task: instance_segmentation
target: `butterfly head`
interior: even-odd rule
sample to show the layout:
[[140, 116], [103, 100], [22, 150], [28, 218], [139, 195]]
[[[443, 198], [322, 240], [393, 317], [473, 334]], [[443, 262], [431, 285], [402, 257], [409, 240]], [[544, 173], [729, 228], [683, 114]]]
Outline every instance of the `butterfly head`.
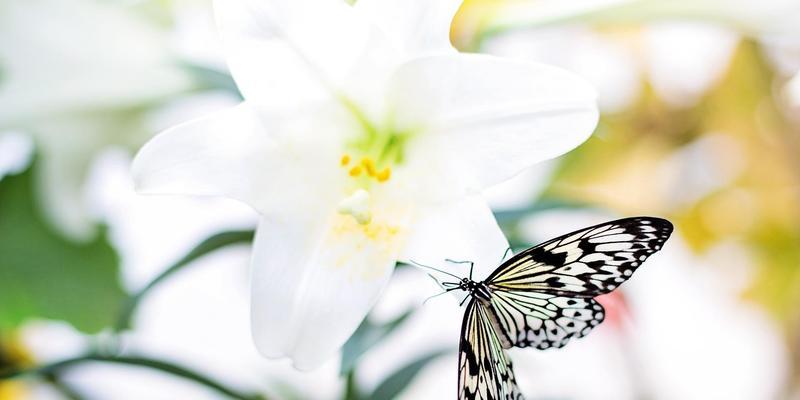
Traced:
[[445, 282], [443, 286], [448, 287], [447, 291], [460, 290], [467, 292], [470, 296], [478, 298], [482, 300], [490, 300], [491, 292], [484, 282], [477, 282], [469, 278], [462, 278], [457, 282]]
[[470, 293], [473, 293], [480, 288], [480, 283], [468, 278], [462, 278], [459, 283], [459, 287], [460, 289]]
[[446, 291], [461, 290], [467, 292], [471, 294], [480, 289], [481, 283], [475, 281], [469, 278], [465, 277], [458, 281], [450, 282], [443, 282], [442, 285], [448, 290]]

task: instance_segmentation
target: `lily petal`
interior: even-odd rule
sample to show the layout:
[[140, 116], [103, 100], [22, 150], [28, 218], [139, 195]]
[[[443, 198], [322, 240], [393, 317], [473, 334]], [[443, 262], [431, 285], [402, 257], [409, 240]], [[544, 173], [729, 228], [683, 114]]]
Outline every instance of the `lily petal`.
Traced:
[[396, 49], [408, 59], [439, 53], [455, 52], [449, 36], [452, 21], [463, 0], [359, 0], [354, 8], [367, 14], [370, 20], [384, 32]]
[[[343, 177], [337, 167], [340, 151], [335, 130], [329, 130], [326, 135], [316, 135], [321, 130], [314, 123], [325, 125], [330, 121], [323, 117], [325, 111], [317, 110], [318, 119], [273, 119], [269, 131], [264, 126], [261, 119], [247, 101], [237, 106], [169, 129], [156, 136], [139, 151], [133, 162], [132, 171], [137, 191], [150, 194], [182, 194], [208, 196], [226, 196], [246, 203], [266, 216], [289, 207], [301, 207], [316, 208], [319, 202], [335, 202], [340, 193], [337, 189]], [[303, 182], [315, 182], [309, 186]]]
[[[561, 69], [540, 64], [521, 61], [512, 61], [490, 56], [471, 54], [457, 54], [422, 58], [407, 63], [399, 68], [393, 79], [393, 99], [396, 103], [398, 121], [429, 121], [428, 130], [437, 132], [439, 143], [452, 157], [453, 174], [461, 178], [463, 187], [475, 191], [502, 182], [536, 163], [559, 156], [577, 147], [591, 135], [599, 119], [595, 91], [591, 85], [576, 75]], [[400, 127], [412, 130], [416, 127]]]
[[344, 1], [316, 0], [216, 0], [214, 4], [219, 25], [227, 53], [227, 60], [232, 73], [245, 98], [263, 106], [280, 109], [291, 109], [307, 103], [330, 98], [338, 93], [340, 83], [363, 57], [370, 41], [371, 28]]
[[[415, 262], [445, 270], [460, 277], [469, 277], [469, 267], [465, 264], [455, 264], [444, 261], [445, 259], [474, 262], [473, 279], [482, 280], [500, 264], [503, 255], [509, 246], [492, 213], [485, 201], [479, 196], [471, 196], [458, 202], [436, 207], [432, 207], [421, 213], [410, 236], [402, 254], [401, 259]], [[438, 278], [450, 282], [455, 278], [434, 274]]]
[[296, 368], [306, 370], [313, 368], [334, 354], [355, 330], [374, 304], [390, 277], [399, 252], [401, 242], [394, 235], [398, 232], [381, 229], [379, 220], [366, 225], [360, 225], [350, 216], [338, 214], [332, 209], [324, 210], [319, 208], [315, 210], [299, 209], [300, 215], [263, 218], [257, 232], [253, 252], [251, 286], [252, 306], [251, 313], [254, 342], [261, 353], [268, 358], [291, 357]]
[[[214, 114], [178, 125], [161, 133], [148, 142], [137, 154], [132, 165], [132, 171], [137, 191], [141, 193], [182, 194], [216, 196], [220, 195], [229, 196], [252, 205], [257, 204], [259, 182], [252, 182], [252, 172], [262, 168], [261, 161], [273, 146], [267, 134], [263, 132], [248, 103], [244, 103]], [[263, 149], [261, 159], [254, 156], [258, 153], [254, 148]]]

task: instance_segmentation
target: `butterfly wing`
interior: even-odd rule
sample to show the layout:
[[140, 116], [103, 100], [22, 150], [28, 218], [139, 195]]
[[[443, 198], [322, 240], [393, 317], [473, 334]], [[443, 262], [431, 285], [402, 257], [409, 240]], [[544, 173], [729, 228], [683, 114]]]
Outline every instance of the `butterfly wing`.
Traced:
[[536, 292], [517, 292], [502, 290], [493, 290], [491, 298], [490, 319], [504, 348], [517, 347], [535, 347], [542, 350], [563, 347], [573, 338], [583, 337], [603, 321], [605, 314], [603, 307], [592, 298], [571, 298]]
[[459, 349], [459, 385], [458, 400], [522, 400], [523, 397], [516, 384], [511, 362], [504, 350], [489, 318], [489, 310], [478, 301], [472, 298], [466, 309], [462, 325]]
[[512, 292], [531, 291], [569, 297], [592, 297], [612, 291], [631, 276], [647, 257], [660, 250], [673, 231], [672, 223], [664, 219], [648, 217], [635, 217], [608, 222], [573, 232], [528, 249], [507, 260], [484, 281], [492, 289]]

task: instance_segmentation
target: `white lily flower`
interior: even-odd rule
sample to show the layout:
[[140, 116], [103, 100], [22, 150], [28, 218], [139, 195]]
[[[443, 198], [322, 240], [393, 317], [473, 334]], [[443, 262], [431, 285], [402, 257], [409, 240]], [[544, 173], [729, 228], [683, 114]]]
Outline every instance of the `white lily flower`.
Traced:
[[52, 222], [65, 233], [77, 239], [87, 239], [93, 234], [93, 226], [84, 197], [83, 184], [94, 154], [111, 144], [138, 146], [146, 140], [142, 110], [145, 105], [191, 88], [189, 77], [177, 67], [169, 53], [165, 33], [124, 7], [95, 0], [61, 1], [57, 0], [3, 1], [0, 5], [0, 131], [12, 130], [29, 134], [36, 142], [41, 162], [37, 181], [41, 202]]
[[461, 1], [359, 0], [354, 7], [337, 0], [218, 0], [215, 5], [231, 71], [245, 99], [240, 106], [166, 130], [144, 146], [134, 161], [133, 172], [139, 192], [228, 196], [243, 201], [262, 213], [252, 256], [252, 325], [255, 344], [265, 357], [291, 357], [298, 369], [312, 368], [331, 356], [355, 330], [387, 283], [396, 261], [409, 258], [440, 264], [445, 257], [471, 259], [484, 269], [494, 267], [507, 244], [485, 202], [477, 195], [481, 189], [503, 181], [539, 161], [561, 155], [583, 142], [592, 133], [598, 118], [593, 88], [581, 79], [557, 68], [481, 55], [457, 53], [448, 41], [449, 25]]

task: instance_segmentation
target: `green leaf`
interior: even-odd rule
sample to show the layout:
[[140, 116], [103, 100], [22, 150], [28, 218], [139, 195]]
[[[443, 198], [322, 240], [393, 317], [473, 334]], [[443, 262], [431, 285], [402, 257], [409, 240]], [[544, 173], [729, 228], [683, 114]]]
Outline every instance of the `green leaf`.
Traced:
[[397, 397], [413, 380], [426, 365], [443, 355], [451, 352], [451, 350], [442, 349], [428, 354], [410, 363], [396, 371], [378, 385], [369, 398], [372, 399], [392, 399]]
[[396, 329], [415, 311], [413, 309], [405, 312], [396, 318], [384, 324], [374, 324], [368, 318], [364, 320], [354, 333], [344, 345], [342, 349], [342, 356], [340, 372], [344, 376], [353, 370], [359, 358], [371, 348], [390, 334]]
[[96, 332], [112, 324], [125, 294], [118, 279], [119, 257], [108, 242], [103, 228], [97, 238], [88, 243], [78, 243], [62, 237], [49, 227], [42, 217], [35, 203], [33, 176], [36, 162], [33, 166], [19, 175], [7, 176], [0, 182], [0, 330], [14, 328], [28, 319], [37, 318], [64, 320], [83, 332]]
[[542, 199], [528, 207], [518, 208], [514, 209], [494, 210], [493, 213], [499, 224], [510, 223], [517, 223], [522, 219], [529, 216], [546, 211], [558, 210], [559, 209], [566, 210], [585, 209], [593, 207], [589, 205], [573, 201], [569, 201], [558, 199]]
[[217, 233], [204, 240], [200, 243], [186, 255], [165, 270], [151, 281], [143, 288], [129, 297], [123, 306], [118, 320], [114, 328], [117, 331], [129, 330], [131, 326], [131, 320], [140, 302], [153, 288], [188, 266], [198, 259], [215, 251], [228, 246], [243, 244], [249, 244], [253, 241], [255, 232], [252, 230], [245, 230], [243, 231], [230, 231]]

